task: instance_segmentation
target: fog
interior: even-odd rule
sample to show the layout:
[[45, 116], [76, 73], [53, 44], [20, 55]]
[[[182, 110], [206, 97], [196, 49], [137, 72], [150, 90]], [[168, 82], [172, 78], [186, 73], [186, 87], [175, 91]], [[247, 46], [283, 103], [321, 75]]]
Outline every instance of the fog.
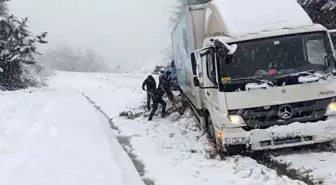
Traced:
[[122, 68], [129, 69], [142, 66], [147, 61], [159, 54], [165, 48], [170, 45], [169, 31], [169, 13], [171, 5], [171, 0], [148, 0], [144, 1], [134, 0], [121, 1], [111, 0], [31, 0], [11, 0], [9, 7], [12, 13], [19, 17], [28, 17], [30, 21], [29, 25], [33, 33], [48, 32], [48, 38], [49, 44], [41, 48], [42, 52], [55, 45], [63, 43], [74, 46], [89, 46], [102, 55], [107, 63], [112, 67], [120, 64]]

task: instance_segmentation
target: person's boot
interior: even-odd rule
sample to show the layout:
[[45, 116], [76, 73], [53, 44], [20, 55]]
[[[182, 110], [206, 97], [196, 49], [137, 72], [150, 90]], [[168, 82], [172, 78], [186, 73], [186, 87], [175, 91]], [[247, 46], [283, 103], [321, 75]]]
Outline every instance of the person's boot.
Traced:
[[154, 116], [155, 115], [151, 113], [149, 116], [148, 121], [151, 121]]

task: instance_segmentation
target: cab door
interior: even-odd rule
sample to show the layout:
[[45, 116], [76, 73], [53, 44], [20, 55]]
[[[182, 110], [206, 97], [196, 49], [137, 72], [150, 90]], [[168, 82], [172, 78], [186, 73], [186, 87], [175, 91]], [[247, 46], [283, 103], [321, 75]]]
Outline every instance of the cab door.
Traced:
[[210, 50], [210, 51], [206, 53], [207, 54], [203, 56], [203, 60], [205, 60], [206, 73], [204, 75], [204, 86], [206, 87], [204, 91], [205, 93], [205, 98], [206, 102], [208, 105], [208, 107], [216, 108], [218, 110], [219, 108], [217, 99], [218, 87], [218, 80], [217, 65], [215, 53], [214, 54], [213, 50]]

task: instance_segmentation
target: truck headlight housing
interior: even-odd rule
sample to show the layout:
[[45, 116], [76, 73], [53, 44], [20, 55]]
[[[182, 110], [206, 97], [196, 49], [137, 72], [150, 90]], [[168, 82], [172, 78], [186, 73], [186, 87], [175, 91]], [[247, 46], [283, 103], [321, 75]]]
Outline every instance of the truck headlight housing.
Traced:
[[326, 114], [327, 116], [336, 115], [336, 102], [333, 102], [329, 104], [327, 108]]
[[237, 115], [228, 115], [228, 118], [231, 124], [237, 124], [235, 125], [245, 124], [245, 122], [243, 118], [241, 116]]

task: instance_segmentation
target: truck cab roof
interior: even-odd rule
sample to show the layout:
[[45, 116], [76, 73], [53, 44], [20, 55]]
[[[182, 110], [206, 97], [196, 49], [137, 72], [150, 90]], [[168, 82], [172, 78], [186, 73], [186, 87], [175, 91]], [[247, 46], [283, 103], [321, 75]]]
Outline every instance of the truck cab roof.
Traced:
[[327, 31], [327, 29], [323, 26], [319, 24], [312, 24], [314, 25], [300, 27], [292, 28], [286, 28], [271, 30], [265, 30], [260, 32], [254, 33], [248, 33], [244, 35], [237, 37], [231, 37], [224, 35], [211, 36], [205, 39], [204, 41], [204, 45], [209, 45], [209, 46], [213, 44], [214, 43], [210, 41], [213, 39], [218, 39], [224, 42], [229, 43], [233, 43], [250, 40], [271, 37], [286, 35], [290, 35], [294, 34], [303, 33], [316, 32], [323, 31]]
[[206, 4], [205, 27], [205, 37], [209, 37], [218, 35], [222, 35], [227, 37], [236, 38], [242, 37], [244, 36], [267, 31], [287, 29], [293, 29], [305, 27], [315, 27], [312, 20], [296, 0], [252, 0], [214, 0]]

